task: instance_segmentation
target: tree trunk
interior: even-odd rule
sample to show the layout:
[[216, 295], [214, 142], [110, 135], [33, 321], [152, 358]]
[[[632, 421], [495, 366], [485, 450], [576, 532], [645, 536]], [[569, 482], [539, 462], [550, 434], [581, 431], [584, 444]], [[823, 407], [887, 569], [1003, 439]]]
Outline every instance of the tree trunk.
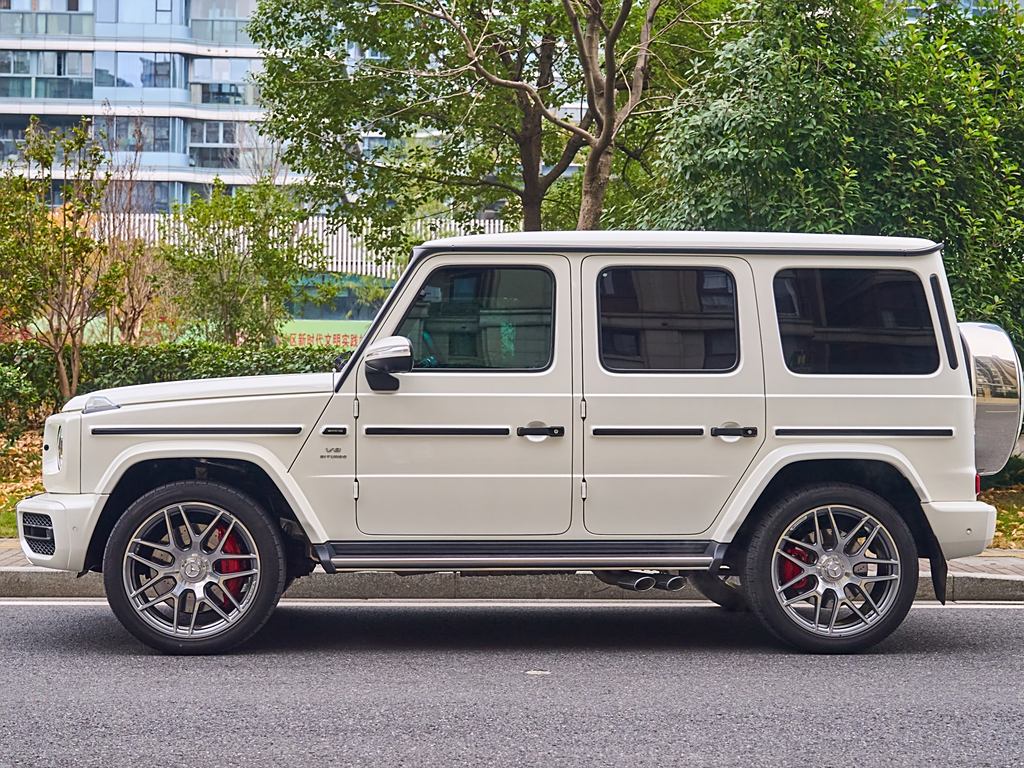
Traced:
[[518, 141], [523, 185], [521, 197], [524, 231], [539, 231], [543, 229], [542, 222], [541, 206], [544, 195], [542, 190], [540, 177], [542, 162], [542, 117], [535, 109], [526, 108], [522, 119]]
[[63, 355], [63, 348], [54, 349], [56, 369], [61, 397], [65, 403], [72, 398], [71, 385], [65, 361]]
[[577, 230], [593, 230], [600, 229], [605, 195], [609, 181], [612, 156], [612, 151], [610, 147], [602, 148], [592, 148], [588, 155], [584, 170], [581, 201], [577, 226]]

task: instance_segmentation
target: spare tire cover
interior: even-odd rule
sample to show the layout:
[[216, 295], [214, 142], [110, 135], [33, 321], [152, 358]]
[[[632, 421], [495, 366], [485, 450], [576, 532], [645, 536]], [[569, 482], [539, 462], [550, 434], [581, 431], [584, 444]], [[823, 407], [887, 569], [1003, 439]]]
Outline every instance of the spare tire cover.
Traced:
[[960, 323], [959, 327], [968, 355], [968, 363], [975, 395], [975, 457], [977, 470], [980, 475], [994, 475], [1004, 467], [1015, 448], [1021, 431], [1021, 394], [1022, 386], [1020, 361], [1010, 338], [998, 325], [980, 323]]

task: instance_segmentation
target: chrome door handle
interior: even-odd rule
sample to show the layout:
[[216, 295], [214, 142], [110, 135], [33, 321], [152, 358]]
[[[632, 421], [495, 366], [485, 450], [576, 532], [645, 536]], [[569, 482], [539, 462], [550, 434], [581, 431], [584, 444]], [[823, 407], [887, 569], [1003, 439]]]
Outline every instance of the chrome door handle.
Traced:
[[736, 437], [741, 437], [752, 438], [758, 435], [758, 427], [712, 427], [710, 431], [711, 436]]
[[562, 437], [565, 435], [565, 427], [561, 426], [537, 427], [525, 427], [519, 426], [516, 431], [517, 436], [539, 436]]

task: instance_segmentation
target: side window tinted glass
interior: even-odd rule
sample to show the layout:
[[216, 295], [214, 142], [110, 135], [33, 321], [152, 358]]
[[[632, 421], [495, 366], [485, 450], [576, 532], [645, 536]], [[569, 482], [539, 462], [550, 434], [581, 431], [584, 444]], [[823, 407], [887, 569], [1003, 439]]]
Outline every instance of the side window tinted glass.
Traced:
[[938, 350], [924, 288], [918, 276], [910, 271], [863, 269], [790, 269], [779, 272], [774, 279], [775, 304], [786, 365], [793, 372], [807, 374], [923, 375], [935, 372], [939, 363]]
[[738, 344], [735, 284], [732, 275], [725, 270], [710, 268], [620, 268], [603, 269], [598, 278], [598, 300], [600, 356], [603, 367], [613, 371], [721, 372], [734, 369], [738, 362]]
[[442, 267], [432, 272], [421, 289], [418, 299], [408, 312], [396, 332], [412, 341], [416, 369], [536, 370], [545, 368], [551, 363], [553, 343], [554, 279], [550, 272], [541, 268], [517, 267]]

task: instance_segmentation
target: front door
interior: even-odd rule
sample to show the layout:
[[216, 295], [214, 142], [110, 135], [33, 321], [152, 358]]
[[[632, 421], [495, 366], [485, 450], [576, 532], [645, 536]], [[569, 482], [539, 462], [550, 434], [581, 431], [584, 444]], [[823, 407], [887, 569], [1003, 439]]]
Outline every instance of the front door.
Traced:
[[357, 383], [358, 407], [356, 461], [358, 492], [356, 511], [358, 528], [366, 534], [461, 536], [556, 534], [569, 528], [572, 498], [572, 385], [570, 268], [563, 256], [486, 256], [474, 261], [462, 253], [456, 258], [438, 254], [417, 265], [402, 299], [384, 321], [376, 338], [397, 334], [412, 340], [414, 370], [397, 375], [400, 387], [395, 392], [373, 391], [360, 365]]
[[586, 528], [597, 535], [696, 535], [709, 528], [764, 441], [765, 411], [764, 382], [752, 273], [749, 263], [736, 257], [594, 256], [585, 258], [582, 265], [583, 390], [586, 406], [583, 452], [587, 493], [583, 511]]

